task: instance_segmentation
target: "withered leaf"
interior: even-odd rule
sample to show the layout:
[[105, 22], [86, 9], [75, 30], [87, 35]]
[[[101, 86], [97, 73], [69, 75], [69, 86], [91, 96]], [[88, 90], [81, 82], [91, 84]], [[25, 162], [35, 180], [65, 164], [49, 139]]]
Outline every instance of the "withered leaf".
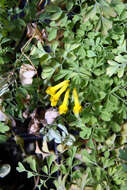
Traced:
[[48, 125], [49, 124], [53, 124], [53, 123], [55, 120], [59, 115], [59, 112], [55, 109], [51, 108], [47, 110], [45, 114], [45, 119]]
[[39, 121], [38, 120], [34, 118], [34, 120], [33, 118], [29, 124], [28, 130], [29, 134], [32, 134], [37, 135], [40, 129], [39, 125]]
[[43, 158], [43, 159], [50, 155], [50, 152], [44, 152], [40, 150], [37, 140], [36, 142], [36, 146], [35, 153], [37, 154], [41, 154]]
[[21, 82], [23, 86], [32, 84], [33, 78], [35, 74], [36, 76], [36, 72], [37, 73], [35, 69], [32, 65], [28, 64], [22, 64], [22, 66], [21, 66], [19, 74]]
[[42, 40], [47, 38], [46, 35], [47, 37], [45, 29], [42, 29], [42, 31], [40, 31], [36, 23], [32, 23], [31, 25], [30, 22], [27, 26], [27, 36], [30, 38], [35, 38], [43, 44], [45, 42]]

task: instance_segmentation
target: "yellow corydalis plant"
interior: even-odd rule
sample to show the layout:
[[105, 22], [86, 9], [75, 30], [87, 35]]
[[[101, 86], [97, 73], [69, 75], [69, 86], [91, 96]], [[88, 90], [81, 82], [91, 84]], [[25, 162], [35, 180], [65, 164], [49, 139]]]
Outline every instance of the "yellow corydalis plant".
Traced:
[[51, 105], [52, 106], [54, 106], [52, 107], [56, 106], [59, 99], [63, 92], [66, 91], [66, 90], [69, 85], [69, 80], [66, 80], [54, 86], [50, 87], [47, 88], [46, 93], [52, 96], [50, 97]]
[[75, 115], [79, 115], [79, 114], [82, 110], [82, 106], [80, 104], [78, 96], [78, 95], [75, 87], [73, 90], [74, 102], [74, 106], [73, 111]]
[[[46, 91], [47, 94], [51, 95], [50, 99], [51, 103], [52, 108], [53, 107], [56, 106], [59, 100], [61, 95], [65, 92], [65, 94], [63, 102], [59, 107], [59, 114], [66, 114], [68, 110], [68, 102], [70, 90], [69, 88], [66, 92], [67, 87], [68, 89], [69, 84], [69, 80], [66, 80], [54, 86], [48, 87]], [[82, 106], [80, 104], [78, 96], [76, 89], [75, 87], [73, 90], [74, 102], [74, 106], [73, 111], [75, 115], [78, 115], [82, 110]]]
[[59, 114], [66, 114], [68, 110], [68, 102], [70, 89], [68, 89], [65, 94], [63, 102], [59, 107]]
[[57, 93], [52, 96], [51, 96], [50, 100], [51, 102], [51, 106], [56, 106], [59, 99], [62, 94], [67, 88], [69, 85], [70, 84], [67, 84], [63, 86]]
[[69, 80], [66, 80], [54, 86], [52, 86], [47, 88], [46, 93], [52, 96], [58, 91], [56, 90], [58, 90], [64, 86], [65, 85], [69, 83]]

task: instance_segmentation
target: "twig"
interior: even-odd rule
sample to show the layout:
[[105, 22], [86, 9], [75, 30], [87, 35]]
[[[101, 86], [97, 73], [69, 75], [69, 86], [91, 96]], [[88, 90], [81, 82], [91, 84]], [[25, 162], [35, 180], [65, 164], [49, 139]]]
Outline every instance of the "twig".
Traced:
[[35, 184], [33, 190], [35, 190], [37, 186], [38, 185], [40, 180], [40, 176], [37, 176], [37, 179], [35, 176], [34, 179]]

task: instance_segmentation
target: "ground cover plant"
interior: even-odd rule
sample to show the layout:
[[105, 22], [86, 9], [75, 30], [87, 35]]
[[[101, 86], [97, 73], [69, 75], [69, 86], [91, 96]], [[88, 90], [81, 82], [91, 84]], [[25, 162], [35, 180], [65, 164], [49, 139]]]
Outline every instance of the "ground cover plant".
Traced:
[[27, 188], [31, 189], [70, 190], [127, 190], [127, 151], [126, 147], [127, 139], [127, 57], [127, 3], [121, 0], [44, 0], [36, 0], [32, 1], [28, 0], [13, 1], [1, 0], [0, 3], [0, 151], [0, 181], [1, 185], [0, 190], [22, 190]]

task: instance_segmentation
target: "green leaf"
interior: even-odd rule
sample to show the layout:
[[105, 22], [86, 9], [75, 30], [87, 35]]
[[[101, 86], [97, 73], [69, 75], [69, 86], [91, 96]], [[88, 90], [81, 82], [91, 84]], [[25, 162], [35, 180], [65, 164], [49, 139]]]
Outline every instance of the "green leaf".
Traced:
[[102, 18], [102, 33], [103, 35], [107, 35], [108, 34], [108, 30], [112, 28], [112, 21], [109, 20], [103, 17]]
[[106, 17], [116, 17], [117, 16], [115, 11], [112, 7], [108, 6], [103, 6], [103, 15]]
[[119, 65], [116, 61], [110, 60], [108, 60], [108, 64], [111, 66], [115, 66], [114, 67]]
[[43, 71], [41, 75], [42, 79], [48, 79], [49, 80], [52, 76], [55, 71], [53, 67], [44, 67]]
[[95, 175], [97, 179], [98, 182], [101, 178], [101, 168], [100, 167], [96, 167], [96, 170]]
[[4, 133], [8, 131], [9, 131], [9, 127], [5, 124], [1, 122], [0, 123], [0, 133]]
[[21, 162], [18, 162], [18, 167], [16, 167], [16, 169], [18, 172], [22, 172], [26, 171], [26, 170]]
[[127, 161], [127, 146], [124, 150], [120, 149], [119, 153], [120, 151], [120, 153], [119, 157], [123, 160]]
[[36, 172], [37, 172], [37, 162], [35, 157], [31, 155], [32, 156], [28, 156], [24, 161], [28, 163], [29, 164], [31, 169]]
[[112, 129], [113, 132], [119, 132], [121, 130], [121, 126], [117, 123], [112, 121], [110, 125]]
[[87, 144], [88, 147], [92, 149], [94, 149], [95, 148], [93, 140], [90, 138]]
[[126, 172], [127, 174], [127, 164], [122, 164], [122, 165], [124, 172]]
[[57, 29], [53, 28], [53, 30], [51, 27], [51, 29], [48, 36], [48, 40], [51, 41], [56, 38], [57, 34]]
[[122, 185], [120, 189], [121, 190], [127, 190], [127, 185], [125, 184], [126, 185]]
[[74, 146], [70, 149], [69, 149], [68, 153], [71, 158], [73, 159], [76, 153], [77, 149], [77, 148], [78, 147]]
[[96, 32], [97, 32], [101, 29], [102, 25], [101, 19], [99, 19], [95, 27]]
[[96, 165], [96, 163], [91, 155], [85, 150], [83, 150], [82, 153], [82, 157], [83, 163], [84, 161], [86, 165], [87, 165], [91, 164]]
[[81, 45], [79, 43], [77, 44], [78, 43], [72, 44], [68, 42], [66, 43], [65, 44], [65, 49], [67, 53], [69, 53], [79, 47]]
[[59, 19], [62, 14], [62, 10], [60, 8], [58, 11], [52, 14], [51, 19], [52, 20], [54, 21]]
[[67, 173], [67, 170], [65, 166], [63, 164], [62, 166], [61, 164], [60, 169], [64, 175], [65, 174]]
[[90, 57], [95, 57], [96, 55], [94, 51], [90, 50], [87, 51], [87, 56]]
[[42, 171], [47, 174], [48, 174], [48, 169], [46, 165], [45, 165], [42, 167]]
[[55, 158], [54, 155], [49, 155], [51, 156], [47, 157], [47, 162], [49, 170]]
[[71, 169], [72, 165], [72, 161], [74, 160], [70, 157], [66, 159], [66, 163], [68, 167], [69, 166]]
[[29, 170], [27, 173], [27, 178], [31, 178], [32, 177], [36, 175], [31, 172]]
[[117, 66], [109, 66], [107, 69], [106, 75], [107, 74], [110, 78], [113, 74], [116, 74], [118, 70], [119, 66], [120, 65], [115, 65]]
[[112, 114], [111, 113], [104, 110], [104, 112], [103, 110], [100, 116], [102, 120], [106, 121], [110, 121], [112, 116]]
[[90, 137], [91, 133], [91, 128], [84, 127], [84, 128], [80, 133], [80, 137], [83, 139], [88, 139]]
[[4, 60], [1, 56], [0, 59], [0, 64], [4, 64]]
[[59, 73], [55, 75], [54, 79], [55, 77], [55, 81], [59, 80], [63, 78], [67, 75], [70, 74], [70, 71], [64, 69], [60, 71], [59, 72]]
[[114, 143], [116, 138], [116, 134], [114, 134], [108, 138], [105, 143], [109, 146], [112, 146]]
[[55, 53], [59, 44], [59, 42], [57, 41], [53, 41], [51, 44], [51, 48], [54, 53]]
[[87, 12], [84, 16], [83, 21], [84, 22], [88, 21], [89, 19], [93, 19], [95, 17], [96, 13], [97, 9], [96, 11], [96, 6], [92, 6]]
[[124, 67], [120, 67], [118, 70], [118, 76], [119, 78], [123, 77], [124, 73]]
[[32, 56], [35, 58], [41, 58], [43, 56], [47, 55], [47, 54], [44, 50], [42, 46], [43, 45], [39, 45], [40, 44], [38, 41], [38, 46], [39, 47], [33, 46], [31, 51], [30, 54]]
[[70, 146], [73, 145], [74, 141], [75, 143], [75, 137], [74, 136], [70, 134], [70, 135], [63, 137], [64, 140], [65, 138], [66, 145]]
[[103, 167], [103, 168], [107, 168], [110, 167], [114, 165], [114, 161], [116, 161], [112, 158], [113, 159], [109, 158], [111, 159], [103, 158], [102, 157]]
[[99, 184], [98, 184], [95, 190], [103, 190], [102, 186]]
[[51, 174], [56, 173], [54, 172], [58, 171], [59, 167], [57, 165], [53, 165], [51, 168]]
[[125, 5], [121, 2], [119, 3], [117, 3], [119, 4], [115, 6], [115, 9], [118, 14], [121, 15], [121, 14], [125, 8]]
[[4, 164], [0, 166], [0, 177], [3, 178], [9, 174], [11, 170], [11, 166], [8, 164]]
[[42, 64], [43, 70], [41, 74], [42, 79], [46, 79], [50, 80], [50, 79], [56, 70], [59, 66], [59, 63], [55, 62], [53, 62], [49, 65], [51, 66], [44, 66], [46, 65], [43, 66]]
[[0, 135], [0, 143], [5, 143], [8, 139], [8, 137], [4, 135]]
[[72, 0], [68, 0], [70, 1], [67, 1], [66, 6], [67, 10], [70, 11], [72, 9], [73, 5], [73, 1]]
[[[118, 77], [121, 78], [123, 76], [127, 62], [127, 58], [124, 56], [118, 55], [120, 56], [116, 56], [115, 59], [115, 61], [111, 60], [108, 61], [109, 65], [110, 65], [107, 69], [107, 75], [112, 76], [114, 74], [118, 73]], [[121, 64], [118, 64], [119, 61]], [[118, 62], [115, 62], [116, 61]]]
[[127, 19], [127, 12], [125, 11], [124, 10], [120, 16], [121, 20], [123, 20]]
[[100, 99], [104, 99], [106, 95], [106, 93], [102, 91], [99, 92], [100, 98]]

